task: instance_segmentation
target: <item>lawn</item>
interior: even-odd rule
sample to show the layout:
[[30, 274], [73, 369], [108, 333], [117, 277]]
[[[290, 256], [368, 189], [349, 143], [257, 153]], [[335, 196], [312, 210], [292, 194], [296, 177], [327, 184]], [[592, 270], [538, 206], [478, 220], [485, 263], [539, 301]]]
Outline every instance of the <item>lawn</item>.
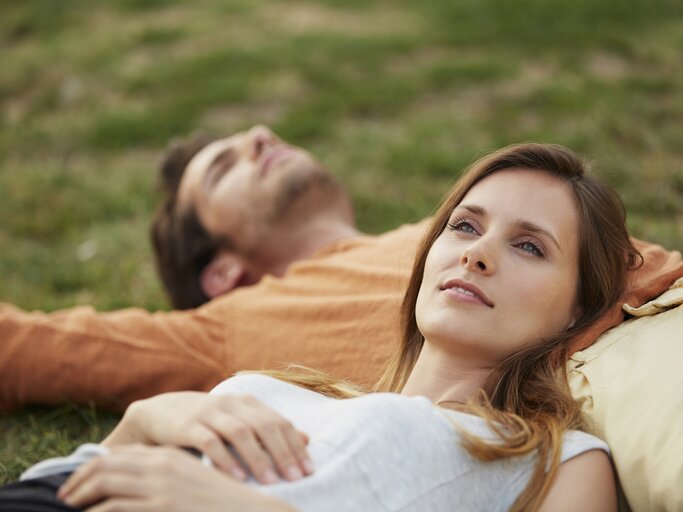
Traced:
[[[683, 250], [683, 3], [677, 0], [534, 0], [326, 1], [200, 0], [193, 2], [122, 0], [104, 2], [35, 0], [0, 1], [2, 58], [0, 83], [0, 300], [28, 309], [51, 310], [89, 303], [103, 311], [135, 304], [153, 310], [168, 308], [155, 274], [146, 232], [156, 199], [154, 166], [169, 139], [199, 131], [225, 135], [260, 122], [271, 126], [285, 139], [309, 149], [345, 183], [355, 200], [359, 227], [376, 233], [427, 216], [462, 168], [486, 151], [514, 142], [530, 140], [566, 144], [591, 158], [596, 172], [618, 190], [626, 205], [633, 235]], [[0, 417], [0, 482], [9, 481], [35, 460], [67, 451], [82, 441], [100, 439], [114, 424], [116, 416], [87, 406], [69, 405], [55, 409], [31, 409]]]

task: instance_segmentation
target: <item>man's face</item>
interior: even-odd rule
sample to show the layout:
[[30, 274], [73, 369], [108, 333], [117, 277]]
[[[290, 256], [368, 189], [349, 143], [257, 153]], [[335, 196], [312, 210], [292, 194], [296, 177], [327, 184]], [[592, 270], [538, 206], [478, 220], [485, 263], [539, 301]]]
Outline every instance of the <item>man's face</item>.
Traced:
[[263, 245], [286, 235], [286, 230], [324, 208], [330, 193], [336, 193], [338, 186], [328, 171], [305, 150], [286, 144], [265, 126], [255, 126], [249, 130], [211, 143], [198, 152], [187, 165], [178, 192], [178, 206], [181, 210], [193, 207], [203, 227], [215, 237], [228, 237], [238, 252], [248, 257], [263, 249]]

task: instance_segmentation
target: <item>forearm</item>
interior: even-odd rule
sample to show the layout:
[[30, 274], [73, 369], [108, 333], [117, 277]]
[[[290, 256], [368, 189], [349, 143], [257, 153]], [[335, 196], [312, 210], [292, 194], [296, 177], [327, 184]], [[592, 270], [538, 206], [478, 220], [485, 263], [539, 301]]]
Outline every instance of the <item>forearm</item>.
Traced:
[[104, 446], [111, 447], [111, 446], [127, 444], [135, 444], [137, 443], [149, 445], [154, 444], [139, 426], [138, 421], [145, 421], [140, 418], [141, 410], [144, 406], [143, 401], [136, 401], [130, 405], [117, 425], [101, 443]]
[[80, 307], [48, 313], [24, 311], [9, 304], [0, 304], [0, 411], [7, 411], [31, 403], [56, 404], [68, 401], [79, 403], [93, 403], [111, 409], [122, 410], [133, 401], [160, 393], [180, 389], [209, 389], [221, 380], [223, 375], [225, 335], [218, 324], [207, 324], [206, 320], [193, 313], [152, 313], [139, 309], [129, 309], [102, 314], [89, 307]]

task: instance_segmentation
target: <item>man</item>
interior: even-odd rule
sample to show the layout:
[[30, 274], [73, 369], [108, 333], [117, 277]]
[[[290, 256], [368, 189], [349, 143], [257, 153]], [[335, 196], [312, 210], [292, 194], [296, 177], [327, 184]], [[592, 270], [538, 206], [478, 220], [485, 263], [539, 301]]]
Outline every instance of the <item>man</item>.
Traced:
[[178, 309], [196, 307], [239, 286], [254, 284], [264, 275], [282, 276], [292, 262], [310, 257], [319, 249], [337, 240], [360, 235], [354, 225], [352, 206], [348, 195], [323, 166], [304, 150], [284, 143], [266, 126], [256, 126], [248, 131], [215, 141], [197, 137], [176, 144], [169, 150], [161, 168], [162, 180], [167, 196], [153, 222], [152, 236], [160, 274], [174, 306]]
[[284, 143], [265, 127], [257, 126], [246, 132], [211, 142], [199, 139], [173, 147], [161, 169], [168, 196], [153, 222], [153, 237], [160, 273], [175, 307], [194, 310], [150, 313], [136, 308], [100, 314], [86, 306], [51, 313], [25, 312], [10, 305], [0, 305], [0, 411], [30, 403], [91, 402], [119, 410], [134, 400], [165, 391], [181, 389], [207, 389], [235, 371], [243, 369], [274, 368], [291, 362], [304, 364], [368, 385], [376, 379], [399, 337], [398, 312], [414, 251], [425, 224], [404, 227], [377, 237], [363, 235], [355, 229], [350, 199], [322, 165], [304, 150]]

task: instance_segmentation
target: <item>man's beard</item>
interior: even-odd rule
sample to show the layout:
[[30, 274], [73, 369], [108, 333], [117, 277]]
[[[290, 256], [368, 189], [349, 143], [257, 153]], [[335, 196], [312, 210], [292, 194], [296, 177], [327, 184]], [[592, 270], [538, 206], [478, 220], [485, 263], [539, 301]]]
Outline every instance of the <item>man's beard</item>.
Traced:
[[304, 173], [293, 173], [283, 178], [277, 197], [273, 200], [273, 205], [266, 219], [268, 223], [275, 223], [283, 221], [293, 214], [309, 200], [315, 201], [317, 208], [323, 208], [326, 201], [338, 199], [341, 188], [336, 179], [323, 168]]

